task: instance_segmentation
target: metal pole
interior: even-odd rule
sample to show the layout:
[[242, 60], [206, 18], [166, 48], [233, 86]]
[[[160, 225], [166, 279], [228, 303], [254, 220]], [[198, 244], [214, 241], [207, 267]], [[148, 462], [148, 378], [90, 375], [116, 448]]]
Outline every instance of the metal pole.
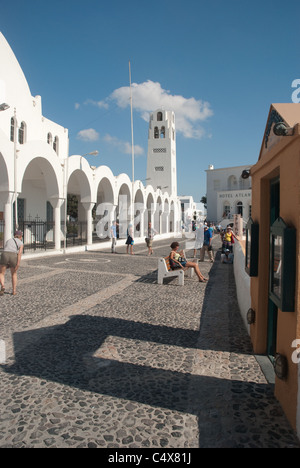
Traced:
[[131, 210], [131, 221], [133, 225], [134, 210], [133, 206], [134, 202], [134, 146], [133, 127], [133, 116], [132, 101], [132, 97], [131, 78], [131, 65], [129, 60], [129, 71], [130, 91], [130, 98], [131, 118], [131, 131], [132, 151], [132, 191]]

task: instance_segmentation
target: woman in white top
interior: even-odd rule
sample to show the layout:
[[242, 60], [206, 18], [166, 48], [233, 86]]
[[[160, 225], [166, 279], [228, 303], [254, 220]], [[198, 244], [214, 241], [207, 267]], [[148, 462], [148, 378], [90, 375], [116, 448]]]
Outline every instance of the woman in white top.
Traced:
[[13, 295], [16, 295], [17, 277], [17, 271], [20, 265], [21, 258], [23, 251], [23, 244], [22, 240], [23, 235], [22, 231], [16, 231], [13, 238], [10, 239], [5, 243], [4, 250], [1, 255], [0, 262], [0, 284], [1, 286], [0, 295], [3, 295], [5, 290], [4, 284], [5, 278], [5, 273], [8, 266], [10, 268], [11, 272]]

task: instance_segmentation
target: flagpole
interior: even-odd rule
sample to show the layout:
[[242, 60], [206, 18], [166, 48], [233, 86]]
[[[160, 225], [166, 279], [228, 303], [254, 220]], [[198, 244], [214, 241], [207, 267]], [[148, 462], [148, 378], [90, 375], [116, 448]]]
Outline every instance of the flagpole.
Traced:
[[133, 208], [134, 200], [134, 146], [133, 127], [133, 114], [132, 99], [132, 95], [131, 76], [131, 65], [129, 60], [129, 72], [130, 92], [130, 98], [131, 118], [131, 136], [132, 156], [132, 191], [131, 210], [131, 221], [133, 225], [133, 220], [134, 212]]

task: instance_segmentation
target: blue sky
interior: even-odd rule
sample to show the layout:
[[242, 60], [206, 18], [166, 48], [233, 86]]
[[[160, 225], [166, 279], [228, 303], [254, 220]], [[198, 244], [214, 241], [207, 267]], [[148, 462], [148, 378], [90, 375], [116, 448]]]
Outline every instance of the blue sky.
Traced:
[[135, 179], [145, 179], [148, 137], [148, 114], [161, 105], [176, 111], [178, 191], [180, 195], [192, 195], [197, 203], [206, 192], [206, 170], [211, 163], [216, 168], [252, 164], [257, 161], [270, 105], [273, 102], [292, 102], [292, 82], [300, 77], [299, 31], [300, 0], [252, 0], [217, 0], [213, 1], [191, 0], [113, 0], [109, 2], [102, 0], [15, 0], [1, 4], [0, 28], [13, 50], [26, 76], [32, 95], [41, 95], [43, 115], [69, 129], [70, 143], [70, 154], [84, 154], [94, 150], [100, 151], [98, 156], [88, 158], [92, 165], [108, 165], [116, 176], [123, 171], [131, 176], [131, 140], [128, 62], [131, 61], [131, 70], [134, 112], [133, 117], [135, 152]]

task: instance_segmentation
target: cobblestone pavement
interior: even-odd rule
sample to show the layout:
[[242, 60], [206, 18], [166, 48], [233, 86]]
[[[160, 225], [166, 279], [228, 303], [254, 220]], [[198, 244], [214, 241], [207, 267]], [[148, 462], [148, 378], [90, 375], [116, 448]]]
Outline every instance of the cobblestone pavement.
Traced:
[[135, 245], [135, 256], [126, 255], [124, 242], [119, 241], [117, 255], [106, 251], [93, 251], [42, 258], [28, 259], [24, 255], [20, 271], [17, 297], [10, 294], [10, 279], [7, 274], [7, 292], [0, 299], [0, 339], [5, 340], [7, 360], [0, 367], [1, 390], [0, 407], [0, 448], [95, 447], [110, 448], [291, 447], [299, 448], [299, 444], [253, 354], [249, 339], [238, 312], [232, 266], [220, 264], [218, 252], [214, 264], [200, 263], [201, 269], [209, 278], [209, 283], [198, 283], [197, 278], [186, 277], [184, 287], [178, 286], [178, 279], [167, 280], [163, 286], [156, 283], [158, 257], [168, 255], [170, 240], [154, 242], [154, 255], [148, 257], [145, 245]]

